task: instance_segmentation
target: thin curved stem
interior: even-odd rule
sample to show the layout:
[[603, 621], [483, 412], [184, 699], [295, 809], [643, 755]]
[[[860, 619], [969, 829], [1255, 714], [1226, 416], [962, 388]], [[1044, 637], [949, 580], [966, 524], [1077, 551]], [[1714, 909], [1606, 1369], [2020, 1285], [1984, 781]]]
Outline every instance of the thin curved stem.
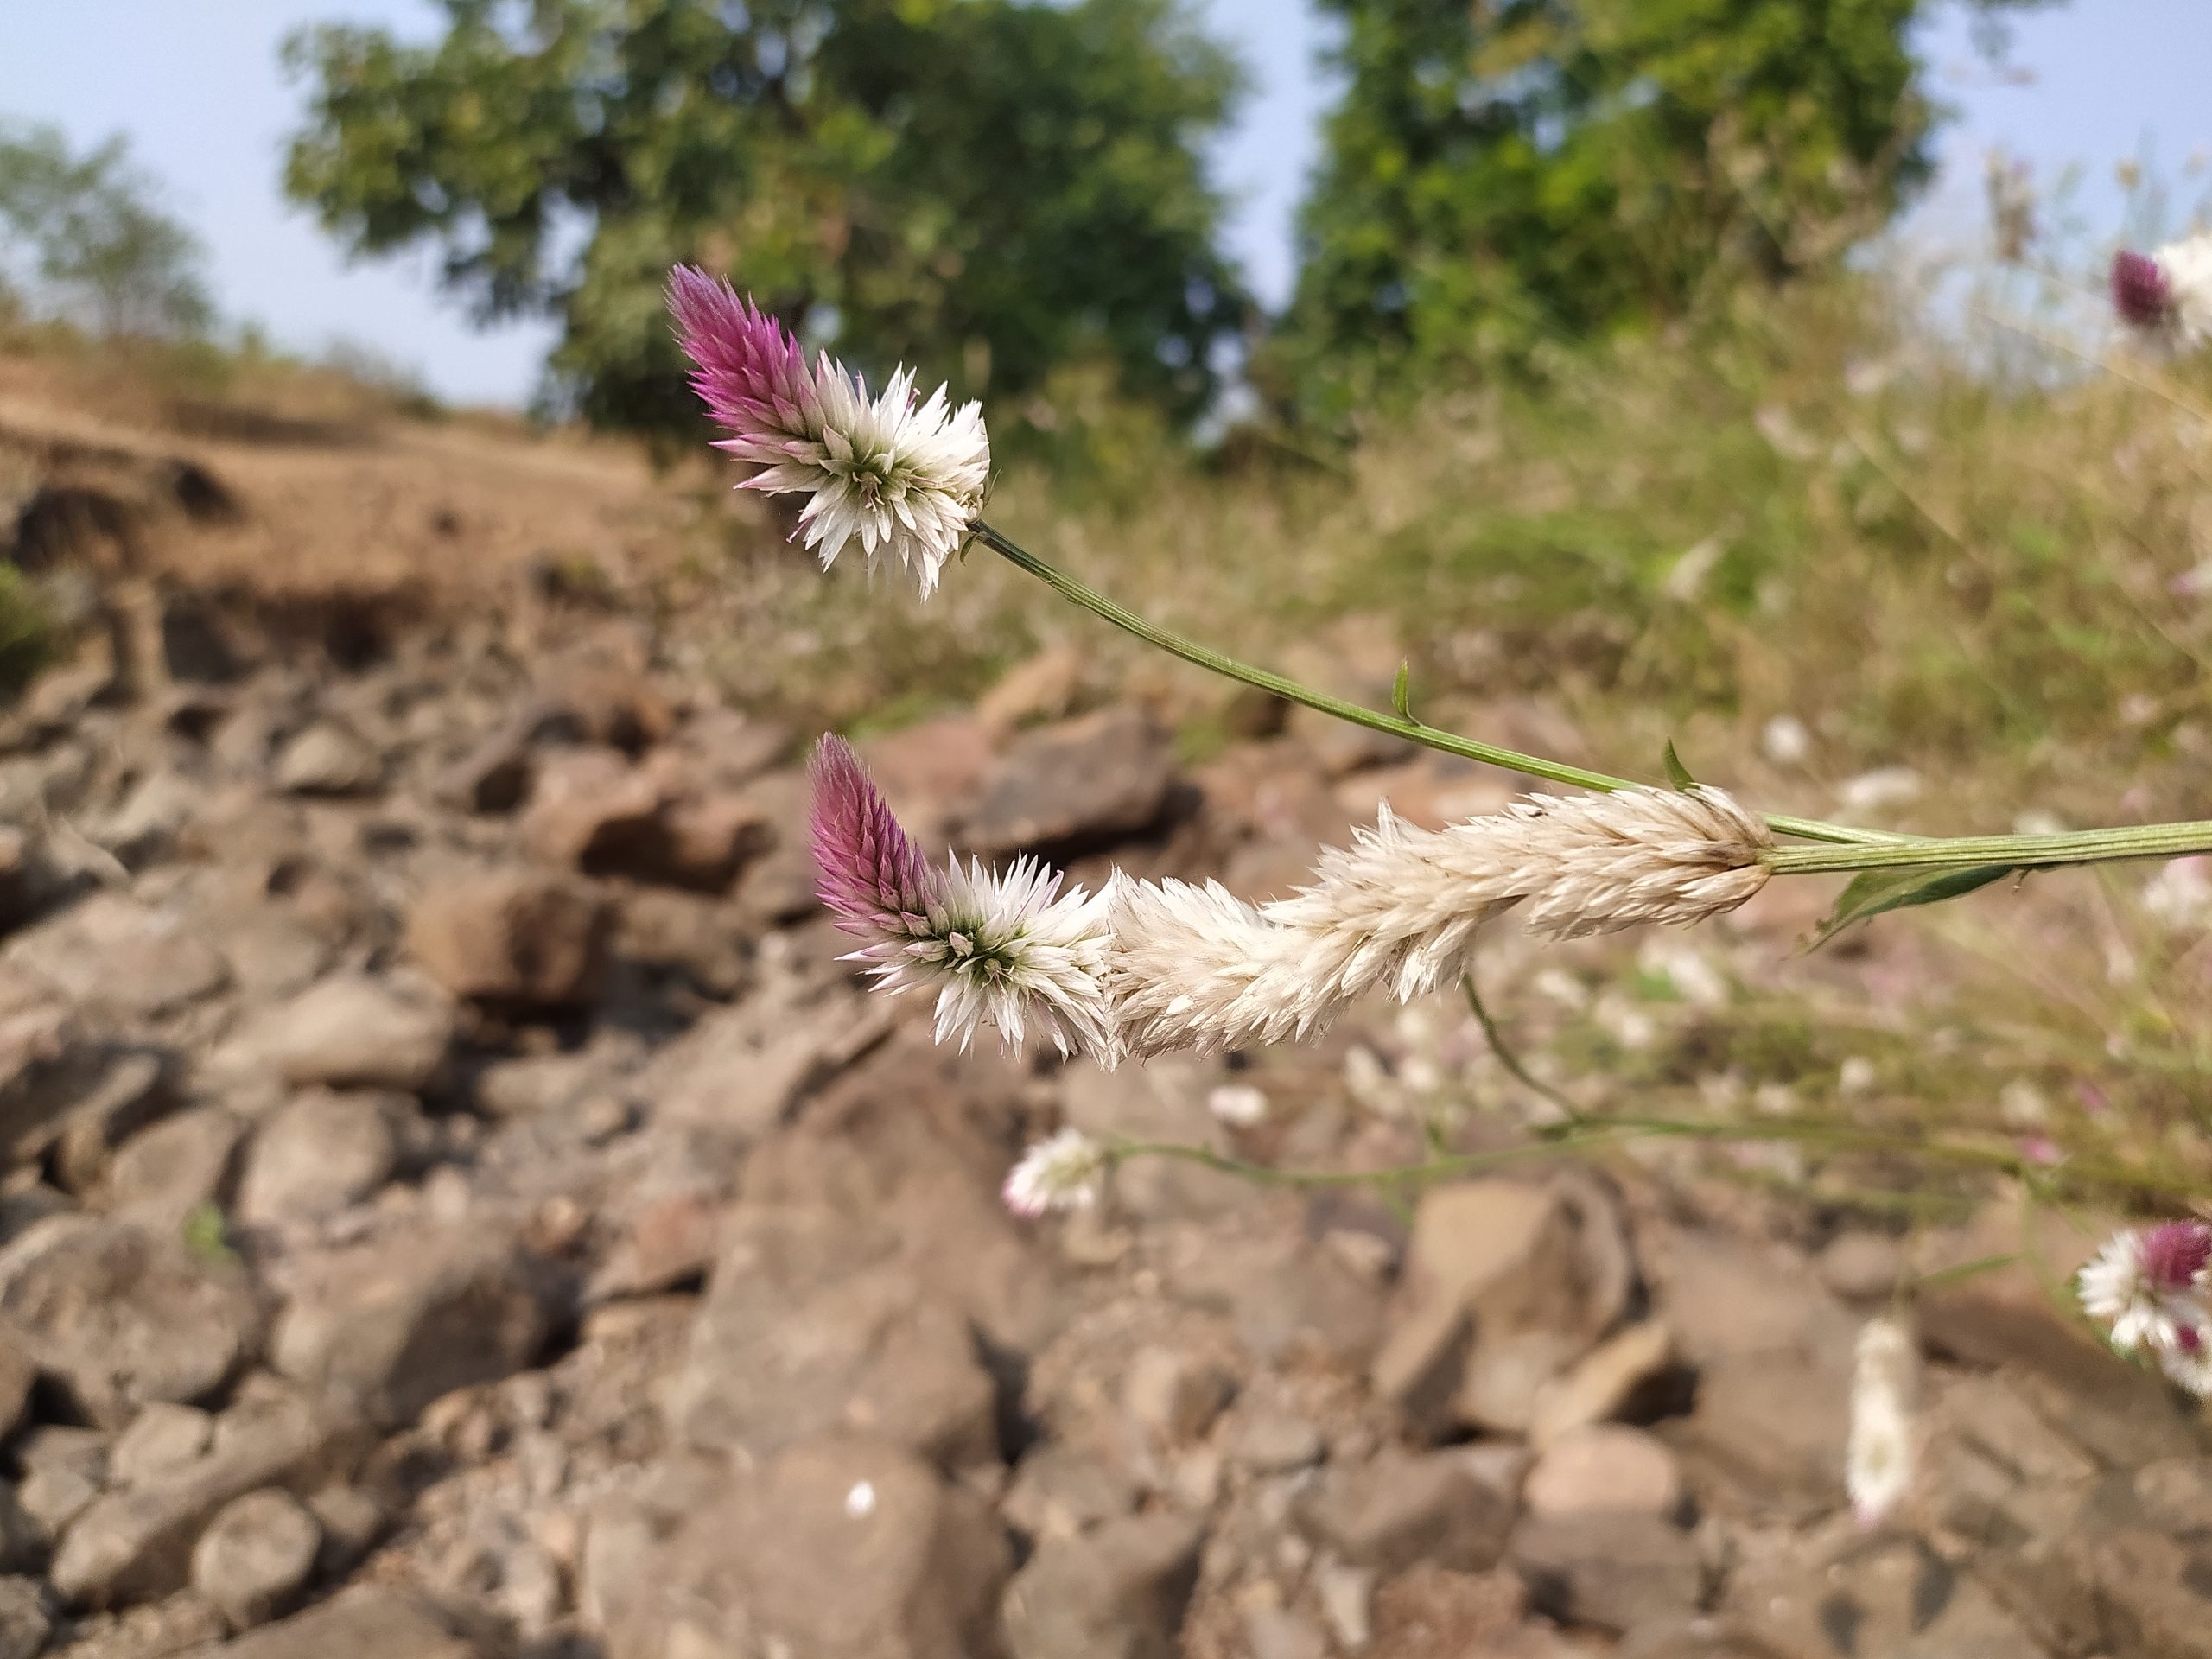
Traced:
[[1493, 1055], [1510, 1075], [1559, 1110], [1569, 1125], [1580, 1126], [1587, 1121], [1584, 1113], [1565, 1092], [1537, 1077], [1522, 1061], [1514, 1047], [1508, 1042], [1481, 998], [1475, 974], [1471, 969], [1462, 977], [1465, 1000]]
[[[1274, 672], [1243, 663], [1151, 623], [1005, 537], [985, 521], [977, 520], [971, 528], [975, 538], [1067, 600], [1144, 642], [1192, 664], [1344, 721], [1440, 751], [1565, 785], [1605, 792], [1641, 786], [1635, 781], [1514, 751], [1450, 733], [1397, 714], [1377, 711], [1330, 695]], [[1775, 833], [1845, 844], [1886, 844], [1906, 837], [1784, 816], [1770, 816], [1765, 821]]]

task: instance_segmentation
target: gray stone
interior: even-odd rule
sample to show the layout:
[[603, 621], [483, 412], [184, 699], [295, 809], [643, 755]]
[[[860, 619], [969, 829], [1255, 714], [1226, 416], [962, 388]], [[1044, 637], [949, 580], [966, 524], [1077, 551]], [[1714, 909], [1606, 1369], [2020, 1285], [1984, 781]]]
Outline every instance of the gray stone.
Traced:
[[315, 1567], [321, 1539], [317, 1519], [289, 1493], [267, 1488], [237, 1498], [218, 1513], [195, 1545], [192, 1562], [192, 1587], [219, 1610], [234, 1630], [264, 1624], [284, 1611], [304, 1587]]
[[911, 1269], [894, 1262], [874, 1260], [847, 1217], [830, 1210], [747, 1205], [734, 1213], [731, 1231], [694, 1325], [683, 1363], [668, 1383], [665, 1400], [671, 1428], [693, 1446], [763, 1455], [839, 1425], [869, 1431], [950, 1468], [996, 1460], [995, 1390], [978, 1361], [969, 1319]]
[[1350, 1563], [1390, 1573], [1421, 1560], [1459, 1570], [1482, 1571], [1497, 1563], [1513, 1522], [1513, 1505], [1478, 1479], [1462, 1459], [1451, 1452], [1411, 1453], [1392, 1449], [1364, 1464], [1331, 1468], [1297, 1506], [1295, 1516], [1306, 1533]]
[[118, 1486], [149, 1484], [165, 1477], [203, 1455], [213, 1440], [216, 1419], [212, 1414], [190, 1406], [158, 1402], [146, 1407], [116, 1438], [108, 1452], [108, 1478]]
[[205, 1107], [181, 1112], [133, 1136], [118, 1149], [108, 1171], [105, 1202], [117, 1217], [142, 1227], [158, 1236], [178, 1237], [189, 1217], [206, 1205], [226, 1206], [235, 1186], [239, 1150], [248, 1129], [245, 1120], [220, 1108]]
[[66, 1389], [77, 1408], [95, 1423], [121, 1426], [141, 1407], [155, 1401], [192, 1402], [213, 1393], [253, 1348], [261, 1320], [253, 1290], [235, 1266], [194, 1258], [177, 1240], [162, 1240], [130, 1224], [59, 1215], [35, 1225], [0, 1252], [0, 1331]]
[[563, 1007], [588, 1002], [599, 990], [607, 967], [613, 916], [601, 896], [568, 881], [529, 871], [497, 871], [448, 879], [427, 888], [410, 908], [406, 932], [407, 947], [429, 976], [455, 997], [510, 1007]]
[[454, 1012], [443, 997], [410, 982], [343, 972], [327, 978], [287, 1001], [261, 1011], [226, 1043], [222, 1058], [231, 1069], [276, 1077], [293, 1085], [391, 1089], [417, 1093], [438, 1077], [454, 1035]]
[[253, 1227], [323, 1219], [370, 1196], [390, 1179], [398, 1163], [402, 1146], [397, 1125], [418, 1115], [411, 1096], [390, 1093], [315, 1090], [294, 1096], [257, 1130], [247, 1154], [236, 1198], [238, 1220]]
[[998, 1609], [1012, 1563], [1006, 1535], [981, 1497], [878, 1438], [834, 1433], [791, 1445], [755, 1471], [709, 1460], [665, 1466], [652, 1484], [594, 1516], [585, 1548], [579, 1599], [587, 1628], [601, 1637], [609, 1659], [649, 1659], [781, 1651], [807, 1659], [1003, 1659]]
[[1540, 1609], [1563, 1619], [1617, 1631], [1688, 1614], [1700, 1607], [1704, 1593], [1704, 1569], [1696, 1544], [1688, 1534], [1654, 1515], [1600, 1512], [1556, 1516], [1530, 1516], [1514, 1530], [1510, 1548], [1512, 1560], [1529, 1583], [1532, 1600]]
[[864, 998], [840, 987], [817, 996], [798, 984], [772, 984], [734, 1007], [714, 1011], [660, 1051], [635, 1079], [632, 1090], [660, 1122], [717, 1126], [747, 1140], [764, 1135], [784, 1119], [802, 1096], [823, 1084], [889, 1035], [897, 1015], [880, 998]]
[[1536, 1393], [1528, 1434], [1532, 1445], [1541, 1447], [1574, 1430], [1620, 1415], [1664, 1378], [1674, 1363], [1673, 1334], [1662, 1320], [1650, 1318], [1615, 1332]]
[[22, 1508], [48, 1537], [56, 1536], [98, 1497], [105, 1483], [110, 1437], [99, 1431], [56, 1426], [37, 1426], [25, 1433], [16, 1447], [16, 1458], [22, 1471], [16, 1492]]
[[[1905, 1537], [1854, 1538], [1839, 1529], [1826, 1537], [1810, 1539], [1781, 1560], [1750, 1563], [1730, 1584], [1727, 1599], [1747, 1633], [1787, 1659], [1849, 1659], [1853, 1656], [1882, 1656], [1884, 1659], [2039, 1659], [2047, 1651], [2028, 1630], [2003, 1610], [1980, 1582], [1947, 1562], [1919, 1540]], [[2118, 1644], [2106, 1650], [2138, 1656], [2150, 1649]]]
[[1822, 1249], [1816, 1264], [1822, 1281], [1834, 1294], [1847, 1300], [1865, 1303], [1879, 1302], [1891, 1296], [1909, 1265], [1899, 1241], [1885, 1234], [1857, 1231], [1840, 1233]]
[[1126, 705], [1028, 732], [1013, 742], [963, 835], [963, 842], [985, 855], [1025, 849], [1058, 851], [1105, 845], [1142, 832], [1160, 822], [1175, 776], [1172, 739], [1145, 710]]
[[1321, 1461], [1326, 1447], [1319, 1432], [1311, 1422], [1284, 1414], [1263, 1412], [1246, 1417], [1237, 1425], [1228, 1446], [1230, 1459], [1257, 1473], [1285, 1473], [1311, 1466]]
[[221, 1414], [211, 1446], [202, 1456], [155, 1479], [97, 1497], [68, 1526], [54, 1554], [49, 1575], [58, 1592], [71, 1600], [99, 1606], [150, 1599], [182, 1589], [190, 1576], [192, 1551], [209, 1522], [234, 1499], [264, 1487], [313, 1491], [350, 1469], [364, 1446], [359, 1421], [318, 1400], [289, 1393], [264, 1391]]
[[1013, 1659], [1177, 1659], [1180, 1626], [1197, 1580], [1204, 1531], [1197, 1522], [1180, 1517], [1153, 1515], [1109, 1521], [1080, 1539], [1050, 1541], [1041, 1546], [1007, 1588], [1003, 1621]]
[[382, 785], [385, 767], [382, 755], [349, 728], [332, 721], [320, 721], [287, 741], [276, 760], [274, 772], [276, 785], [285, 793], [305, 796], [350, 797], [374, 794]]
[[0, 1338], [0, 1440], [12, 1434], [22, 1420], [37, 1374], [36, 1365], [26, 1352], [6, 1338]]
[[381, 1586], [361, 1586], [277, 1624], [267, 1626], [223, 1647], [214, 1659], [485, 1659], [488, 1650], [461, 1633], [461, 1624], [426, 1599], [402, 1591]]
[[1643, 1430], [1616, 1425], [1591, 1425], [1560, 1436], [1544, 1450], [1529, 1470], [1522, 1492], [1530, 1515], [1555, 1517], [1604, 1511], [1633, 1512], [1673, 1520], [1682, 1508], [1685, 1493], [1678, 1462], [1666, 1444]]
[[220, 954], [179, 915], [155, 908], [119, 893], [97, 893], [10, 939], [8, 956], [65, 996], [73, 1009], [90, 1017], [131, 1020], [160, 1019], [220, 992], [230, 981], [229, 967]]
[[175, 1103], [168, 1057], [159, 1051], [138, 1050], [115, 1053], [95, 1084], [51, 1125], [52, 1143], [44, 1150], [57, 1184], [64, 1190], [79, 1195], [89, 1192], [105, 1174], [116, 1149], [133, 1135], [161, 1116]]
[[24, 1577], [0, 1577], [0, 1659], [34, 1659], [45, 1649], [53, 1628], [53, 1621], [43, 1588], [36, 1580]]
[[1135, 1354], [1122, 1380], [1122, 1402], [1135, 1429], [1158, 1446], [1175, 1446], [1203, 1439], [1236, 1390], [1236, 1378], [1224, 1368], [1176, 1350], [1149, 1346]]
[[1129, 1515], [1138, 1507], [1140, 1491], [1121, 1465], [1065, 1442], [1046, 1442], [1021, 1459], [999, 1508], [1008, 1522], [1032, 1539], [1073, 1538], [1106, 1521]]
[[286, 1375], [327, 1391], [373, 1421], [392, 1426], [411, 1421], [429, 1402], [453, 1390], [503, 1378], [527, 1366], [537, 1355], [549, 1326], [548, 1286], [513, 1240], [498, 1231], [457, 1225], [400, 1232], [331, 1259], [300, 1287], [278, 1322], [271, 1349], [275, 1364]]

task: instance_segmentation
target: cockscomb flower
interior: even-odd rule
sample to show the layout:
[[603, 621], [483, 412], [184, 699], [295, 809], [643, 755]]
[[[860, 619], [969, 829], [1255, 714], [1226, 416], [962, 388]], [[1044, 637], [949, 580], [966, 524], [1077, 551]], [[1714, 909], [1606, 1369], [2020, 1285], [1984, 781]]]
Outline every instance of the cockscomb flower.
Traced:
[[1002, 1187], [1003, 1202], [1014, 1215], [1034, 1220], [1050, 1211], [1088, 1209], [1102, 1197], [1113, 1158], [1106, 1147], [1075, 1128], [1065, 1128], [1028, 1148], [1009, 1173]]
[[2115, 255], [2111, 271], [2111, 290], [2115, 310], [2122, 321], [2143, 334], [2190, 348], [2212, 338], [2212, 232], [2165, 245], [2148, 255], [2125, 250]]
[[741, 486], [766, 493], [805, 495], [798, 531], [827, 569], [855, 537], [871, 564], [894, 563], [915, 576], [925, 599], [934, 590], [945, 560], [958, 550], [982, 505], [989, 478], [989, 448], [979, 403], [952, 408], [945, 385], [918, 401], [911, 370], [899, 369], [878, 397], [824, 351], [810, 370], [801, 347], [783, 325], [721, 282], [690, 267], [676, 268], [668, 296], [683, 348], [695, 366], [690, 382], [716, 421], [732, 435], [715, 446], [761, 469]]
[[1104, 900], [1079, 888], [1060, 893], [1060, 874], [1033, 859], [1019, 859], [1001, 873], [954, 860], [941, 870], [929, 866], [846, 743], [831, 735], [823, 740], [814, 759], [810, 843], [819, 872], [819, 895], [842, 930], [866, 942], [844, 959], [867, 963], [879, 988], [895, 993], [915, 986], [937, 988], [935, 1039], [969, 1046], [979, 1027], [992, 1026], [1008, 1046], [1019, 1046], [1033, 1027], [1064, 1054], [1078, 1048], [1109, 1065], [1117, 1054], [1104, 983], [1107, 950]]
[[1287, 899], [1253, 906], [1217, 885], [1118, 880], [1109, 891], [1114, 906], [1112, 982], [1123, 1040], [1135, 1055], [1191, 1047], [1205, 1051], [1282, 1041], [1310, 1034], [1351, 999], [1379, 987], [1408, 1001], [1463, 972], [1484, 924], [1520, 905], [1530, 931], [1563, 939], [1647, 923], [1688, 924], [1745, 903], [1769, 878], [1760, 855], [1771, 842], [1764, 823], [1718, 789], [1685, 791], [1628, 790], [1608, 795], [1535, 798], [1439, 831], [1419, 830], [1382, 810], [1374, 828], [1323, 854], [1310, 885]]
[[1859, 1524], [1872, 1528], [1886, 1519], [1910, 1488], [1915, 1465], [1915, 1417], [1919, 1390], [1920, 1363], [1916, 1341], [1904, 1320], [1886, 1316], [1872, 1319], [1862, 1329], [1857, 1343], [1847, 1448], [1846, 1487]]
[[2083, 1310], [2108, 1327], [2113, 1346], [2126, 1352], [2145, 1350], [2164, 1363], [2170, 1357], [2197, 1363], [2210, 1319], [2202, 1294], [2212, 1275], [2212, 1228], [2199, 1221], [2178, 1221], [2118, 1232], [2079, 1273], [2076, 1286]]

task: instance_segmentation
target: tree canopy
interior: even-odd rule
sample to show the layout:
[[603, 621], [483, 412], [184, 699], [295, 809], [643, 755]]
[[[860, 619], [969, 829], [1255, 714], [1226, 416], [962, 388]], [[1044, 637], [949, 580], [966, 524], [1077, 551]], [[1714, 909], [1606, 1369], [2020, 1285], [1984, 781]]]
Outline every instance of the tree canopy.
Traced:
[[196, 335], [212, 323], [214, 313], [202, 273], [204, 253], [195, 236], [158, 207], [155, 184], [131, 166], [125, 141], [116, 137], [79, 156], [57, 129], [0, 130], [0, 286], [22, 285], [48, 310], [109, 337]]
[[1308, 399], [1343, 405], [1387, 377], [1522, 352], [1544, 339], [1581, 339], [1627, 321], [1678, 312], [1712, 276], [1773, 278], [1822, 264], [1885, 222], [1929, 171], [1929, 105], [1916, 89], [1910, 29], [1931, 0], [1317, 0], [1340, 23], [1344, 97], [1326, 122], [1324, 162], [1300, 216], [1301, 272], [1283, 351]]
[[319, 27], [293, 38], [287, 55], [310, 86], [309, 119], [289, 153], [286, 185], [357, 253], [377, 255], [428, 243], [442, 248], [442, 278], [485, 318], [551, 314], [563, 327], [550, 366], [556, 383], [596, 423], [637, 429], [695, 427], [661, 303], [668, 267], [688, 259], [723, 272], [813, 338], [879, 373], [902, 359], [1007, 407], [1067, 365], [1104, 364], [1121, 392], [1187, 419], [1211, 400], [1222, 342], [1244, 327], [1249, 304], [1215, 243], [1224, 204], [1205, 177], [1198, 147], [1228, 119], [1239, 85], [1234, 65], [1163, 0], [443, 0], [442, 37], [419, 46], [372, 28]]

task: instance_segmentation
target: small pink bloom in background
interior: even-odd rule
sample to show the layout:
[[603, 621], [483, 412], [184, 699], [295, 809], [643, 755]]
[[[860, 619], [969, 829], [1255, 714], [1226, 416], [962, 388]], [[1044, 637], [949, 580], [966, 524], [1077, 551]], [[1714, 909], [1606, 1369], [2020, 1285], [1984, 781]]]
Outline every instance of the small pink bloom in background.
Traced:
[[2122, 321], [2133, 327], [2145, 329], [2161, 328], [2171, 321], [2175, 303], [2172, 283], [2155, 257], [2124, 249], [2114, 256], [2109, 276], [2113, 306]]
[[2056, 1166], [2063, 1160], [2064, 1154], [2056, 1141], [2047, 1136], [2030, 1135], [2022, 1138], [2018, 1143], [2020, 1154], [2030, 1162], [2044, 1166]]

